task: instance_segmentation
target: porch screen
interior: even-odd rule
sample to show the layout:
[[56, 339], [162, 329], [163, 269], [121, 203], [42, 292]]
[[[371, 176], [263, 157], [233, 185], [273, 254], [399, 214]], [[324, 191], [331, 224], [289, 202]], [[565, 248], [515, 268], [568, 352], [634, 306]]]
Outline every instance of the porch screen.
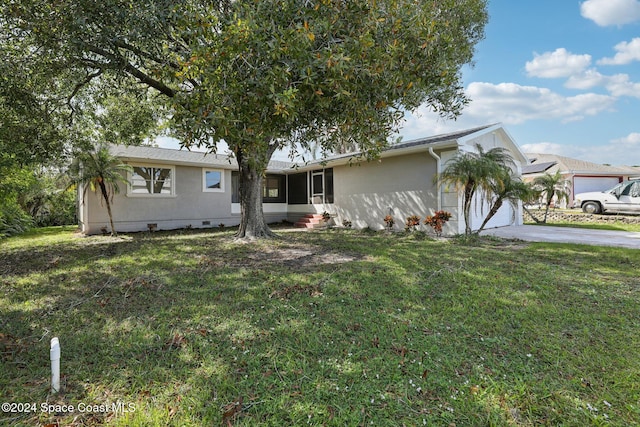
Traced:
[[324, 198], [325, 203], [334, 203], [333, 175], [333, 168], [329, 168], [324, 170]]
[[308, 195], [307, 190], [307, 172], [302, 172], [304, 173], [299, 173], [288, 175], [288, 204], [307, 204], [307, 199]]

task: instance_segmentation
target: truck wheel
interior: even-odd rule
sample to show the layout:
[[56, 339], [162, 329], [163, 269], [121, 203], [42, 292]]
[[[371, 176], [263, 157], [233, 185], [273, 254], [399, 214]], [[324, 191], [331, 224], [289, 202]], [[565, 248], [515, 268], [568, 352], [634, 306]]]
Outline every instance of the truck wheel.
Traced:
[[582, 208], [583, 212], [590, 214], [597, 214], [601, 213], [601, 207], [599, 203], [597, 202], [587, 202], [582, 205]]

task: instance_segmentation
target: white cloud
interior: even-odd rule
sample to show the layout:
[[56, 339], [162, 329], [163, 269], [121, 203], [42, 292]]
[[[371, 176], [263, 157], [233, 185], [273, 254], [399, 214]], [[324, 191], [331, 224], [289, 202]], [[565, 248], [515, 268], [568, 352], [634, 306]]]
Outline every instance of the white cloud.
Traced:
[[604, 86], [608, 83], [608, 78], [600, 73], [594, 69], [590, 69], [583, 72], [569, 77], [564, 86], [571, 89], [585, 90], [590, 89], [594, 87], [600, 86]]
[[518, 85], [513, 83], [492, 84], [488, 83], [476, 82], [469, 85], [466, 92], [472, 100], [457, 121], [445, 121], [426, 107], [421, 107], [416, 113], [407, 115], [405, 125], [400, 133], [406, 139], [412, 139], [454, 131], [492, 123], [500, 122], [506, 125], [517, 125], [536, 120], [549, 120], [567, 122], [583, 120], [585, 116], [594, 116], [613, 107], [616, 100], [613, 96], [590, 93], [569, 97], [563, 96], [545, 88]]
[[614, 48], [617, 52], [613, 58], [604, 58], [598, 61], [598, 64], [605, 65], [624, 65], [636, 61], [640, 61], [640, 38], [635, 38], [628, 42], [622, 42], [616, 45]]
[[605, 87], [613, 97], [618, 97], [626, 96], [631, 97], [640, 98], [640, 83], [631, 82], [628, 74], [618, 74], [609, 76], [604, 75], [593, 69], [570, 77], [565, 83], [565, 87], [572, 89], [584, 90], [596, 87]]
[[611, 142], [615, 144], [619, 144], [623, 145], [628, 148], [632, 147], [637, 149], [640, 150], [640, 133], [632, 133], [627, 136], [622, 138], [612, 140]]
[[528, 75], [532, 77], [551, 78], [556, 78], [567, 77], [584, 71], [591, 63], [591, 56], [587, 54], [581, 55], [572, 54], [563, 48], [559, 48], [552, 52], [546, 52], [542, 54], [534, 53], [534, 59], [526, 63], [525, 68]]
[[640, 83], [635, 83], [630, 81], [629, 75], [625, 74], [618, 74], [607, 78], [607, 82], [606, 87], [609, 92], [614, 96], [618, 97], [623, 96], [628, 96], [638, 98], [640, 98]]
[[[505, 114], [501, 113], [496, 103], [486, 98], [483, 100], [475, 98], [476, 111], [466, 110], [457, 121], [444, 121], [426, 107], [422, 107], [417, 114], [407, 116], [407, 124], [400, 133], [407, 140], [441, 134], [502, 121], [506, 126], [519, 124], [526, 121], [543, 119], [554, 120], [556, 114], [561, 114], [563, 103], [570, 109], [584, 108], [584, 115], [595, 114], [603, 109], [596, 105], [603, 98], [564, 98], [545, 89], [521, 87], [513, 84], [493, 85], [482, 83], [485, 94], [501, 95], [508, 97], [502, 109], [518, 109], [517, 121], [509, 121]], [[560, 142], [541, 142], [521, 145], [522, 151], [532, 153], [547, 153], [560, 155], [601, 164], [605, 163], [616, 165], [640, 165], [640, 133], [631, 133], [626, 136], [606, 142], [585, 140], [584, 143], [573, 145]], [[540, 96], [550, 95], [552, 99], [539, 106], [529, 105], [540, 101]], [[482, 109], [492, 105], [496, 108], [483, 114], [478, 114]], [[610, 108], [609, 97], [605, 97], [606, 108]], [[551, 114], [544, 113], [547, 107], [555, 111]], [[567, 113], [569, 118], [577, 117], [575, 113]], [[567, 121], [567, 117], [561, 115], [557, 118]], [[474, 93], [479, 94], [477, 87]]]
[[519, 124], [536, 119], [560, 120], [564, 122], [581, 120], [586, 116], [596, 115], [611, 108], [616, 100], [611, 96], [588, 93], [570, 97], [566, 97], [553, 92], [549, 89], [529, 86], [523, 86], [512, 83], [503, 83], [496, 85], [489, 83], [481, 83], [477, 82], [469, 85], [467, 93], [473, 101], [467, 109], [466, 113], [476, 117], [483, 117], [490, 121], [498, 121], [508, 124]]
[[402, 127], [399, 133], [405, 141], [436, 135], [447, 133], [457, 130], [465, 129], [487, 124], [464, 114], [456, 120], [445, 120], [435, 113], [427, 106], [422, 106], [414, 112], [405, 114], [405, 123]]
[[548, 142], [538, 142], [540, 143], [526, 144], [522, 145], [521, 148], [523, 152], [527, 153], [550, 154], [561, 155], [566, 156], [565, 150], [566, 146], [560, 144]]
[[622, 25], [638, 21], [640, 21], [640, 0], [587, 0], [581, 4], [581, 13], [583, 17], [592, 20], [599, 26]]
[[566, 146], [564, 149], [565, 155], [576, 158], [601, 164], [624, 165], [640, 165], [640, 133], [631, 133], [625, 137], [611, 140], [609, 142], [599, 145]]

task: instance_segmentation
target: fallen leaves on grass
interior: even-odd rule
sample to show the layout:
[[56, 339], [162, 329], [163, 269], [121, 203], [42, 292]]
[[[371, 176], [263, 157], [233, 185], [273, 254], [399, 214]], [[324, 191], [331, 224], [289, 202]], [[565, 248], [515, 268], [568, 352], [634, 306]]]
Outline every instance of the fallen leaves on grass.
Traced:
[[305, 285], [295, 284], [297, 285], [286, 286], [280, 289], [273, 290], [269, 296], [269, 298], [290, 299], [292, 295], [299, 294], [307, 294], [313, 297], [318, 297], [323, 295], [320, 285]]
[[179, 334], [180, 333], [175, 333], [173, 337], [165, 343], [165, 349], [176, 349], [181, 348], [185, 346], [187, 342], [187, 340], [184, 336]]
[[14, 336], [10, 334], [6, 334], [0, 333], [0, 354], [2, 359], [7, 360], [11, 359], [16, 354], [25, 351], [27, 347], [23, 342]]
[[228, 426], [233, 426], [232, 421], [236, 421], [235, 420], [238, 414], [242, 411], [243, 398], [242, 396], [230, 403], [223, 407], [223, 422]]

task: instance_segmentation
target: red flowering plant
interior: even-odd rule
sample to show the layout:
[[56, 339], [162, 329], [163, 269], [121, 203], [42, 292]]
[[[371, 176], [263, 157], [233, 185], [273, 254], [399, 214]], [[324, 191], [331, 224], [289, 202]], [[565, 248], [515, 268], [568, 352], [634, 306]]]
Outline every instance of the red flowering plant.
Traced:
[[384, 217], [385, 227], [389, 230], [391, 230], [392, 229], [395, 222], [392, 216], [391, 215], [387, 215]]
[[416, 215], [412, 215], [408, 217], [407, 216], [405, 226], [405, 230], [409, 231], [413, 231], [420, 223], [420, 217]]
[[442, 232], [443, 226], [452, 216], [449, 212], [440, 210], [442, 211], [436, 211], [433, 216], [427, 216], [425, 220], [424, 219], [424, 224], [428, 225], [432, 227], [437, 236], [441, 236]]

